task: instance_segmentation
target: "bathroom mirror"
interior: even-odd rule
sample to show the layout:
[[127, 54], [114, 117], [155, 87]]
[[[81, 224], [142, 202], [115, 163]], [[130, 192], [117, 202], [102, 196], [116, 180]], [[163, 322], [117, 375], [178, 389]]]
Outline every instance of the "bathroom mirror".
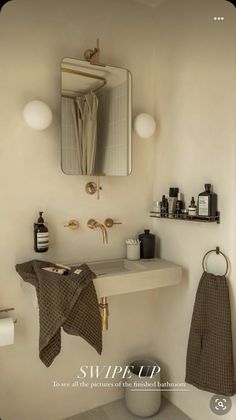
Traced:
[[93, 65], [88, 62], [70, 58], [64, 58], [61, 63], [61, 112], [62, 134], [62, 169], [65, 174], [70, 175], [126, 176], [131, 173], [131, 148], [132, 144], [131, 125], [131, 73], [125, 69], [108, 66]]

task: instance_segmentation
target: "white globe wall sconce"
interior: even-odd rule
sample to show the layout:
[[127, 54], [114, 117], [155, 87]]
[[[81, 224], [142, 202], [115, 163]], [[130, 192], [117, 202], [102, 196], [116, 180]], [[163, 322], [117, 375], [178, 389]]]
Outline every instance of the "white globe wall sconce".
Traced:
[[156, 128], [156, 123], [154, 118], [149, 114], [145, 113], [141, 113], [135, 117], [133, 125], [136, 133], [139, 137], [144, 138], [148, 138], [152, 137], [155, 132]]
[[29, 102], [25, 105], [23, 112], [23, 116], [25, 121], [32, 129], [39, 130], [43, 130], [49, 127], [52, 121], [52, 112], [50, 108], [45, 102], [38, 100], [34, 100]]

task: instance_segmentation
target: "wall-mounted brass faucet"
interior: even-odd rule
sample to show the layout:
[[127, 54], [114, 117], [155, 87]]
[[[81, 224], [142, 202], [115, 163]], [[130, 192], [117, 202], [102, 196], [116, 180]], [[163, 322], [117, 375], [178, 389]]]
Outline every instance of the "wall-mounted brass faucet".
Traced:
[[103, 244], [108, 244], [108, 239], [106, 227], [102, 224], [98, 223], [97, 221], [93, 219], [89, 219], [87, 223], [88, 228], [93, 229], [100, 228], [102, 232], [103, 240]]

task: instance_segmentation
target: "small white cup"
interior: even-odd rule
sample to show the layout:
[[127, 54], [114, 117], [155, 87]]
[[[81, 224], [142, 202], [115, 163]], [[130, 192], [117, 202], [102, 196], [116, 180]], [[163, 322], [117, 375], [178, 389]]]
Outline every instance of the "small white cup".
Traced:
[[127, 244], [127, 259], [130, 260], [139, 260], [140, 258], [140, 244], [138, 243], [136, 244]]

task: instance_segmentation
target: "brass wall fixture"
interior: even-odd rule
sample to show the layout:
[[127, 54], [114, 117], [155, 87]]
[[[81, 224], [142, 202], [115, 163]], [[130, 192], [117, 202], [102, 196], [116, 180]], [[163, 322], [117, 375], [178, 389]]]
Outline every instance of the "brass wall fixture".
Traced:
[[80, 225], [79, 221], [75, 219], [70, 219], [72, 220], [69, 220], [68, 224], [64, 225], [64, 227], [68, 227], [69, 229], [74, 230], [78, 229]]
[[112, 226], [114, 225], [119, 225], [123, 223], [121, 222], [116, 222], [111, 218], [107, 218], [104, 223], [104, 225], [108, 228], [114, 227]]
[[109, 313], [108, 302], [107, 297], [102, 297], [99, 304], [100, 309], [101, 321], [101, 325], [102, 331], [107, 331], [108, 329], [108, 321]]
[[94, 219], [89, 219], [87, 223], [87, 227], [91, 229], [93, 229], [100, 228], [102, 232], [103, 240], [103, 244], [108, 244], [108, 240], [107, 231], [104, 225], [99, 223]]
[[98, 201], [100, 197], [100, 192], [102, 189], [102, 187], [100, 185], [100, 178], [98, 175], [96, 178], [96, 183], [94, 182], [88, 182], [85, 187], [85, 192], [86, 190], [87, 194], [93, 195], [93, 194], [97, 193], [97, 197]]
[[99, 39], [97, 39], [97, 48], [96, 46], [93, 50], [91, 49], [86, 49], [84, 53], [84, 57], [86, 60], [86, 61], [90, 62], [90, 64], [94, 65], [105, 66], [105, 64], [100, 63], [100, 52]]

